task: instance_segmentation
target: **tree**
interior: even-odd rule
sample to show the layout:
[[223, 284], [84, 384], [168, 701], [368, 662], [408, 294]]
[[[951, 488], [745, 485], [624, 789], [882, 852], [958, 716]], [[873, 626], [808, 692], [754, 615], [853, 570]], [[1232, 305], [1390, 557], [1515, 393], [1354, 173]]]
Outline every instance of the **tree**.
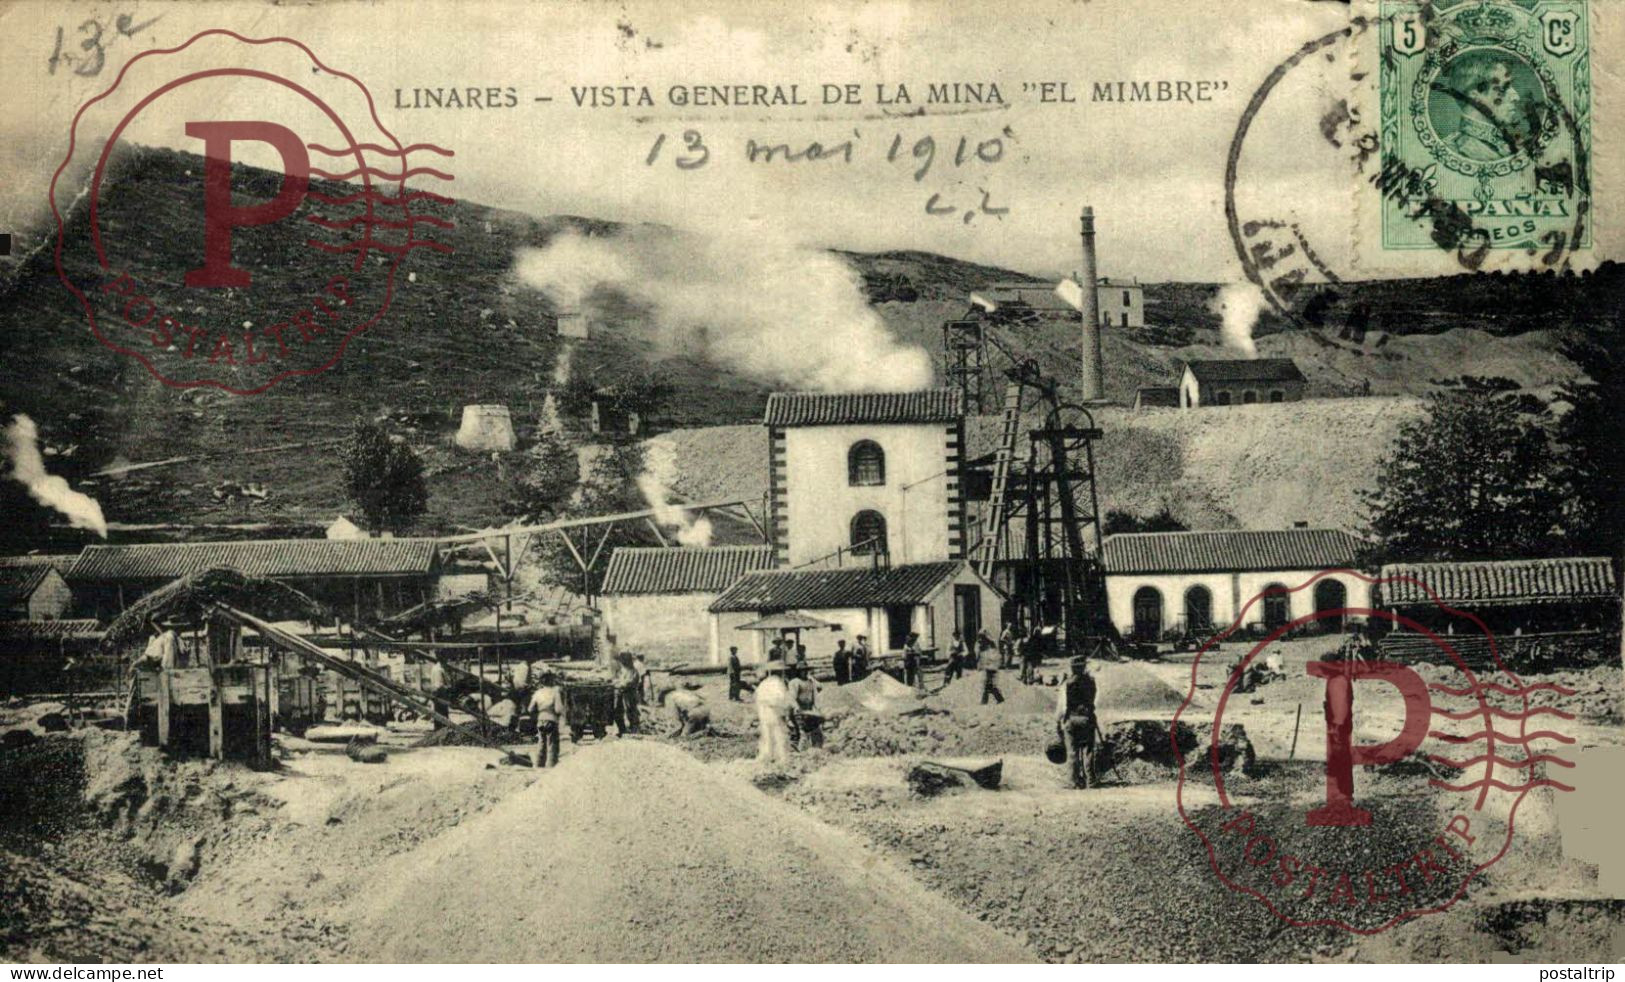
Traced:
[[1553, 551], [1560, 538], [1561, 490], [1553, 479], [1554, 457], [1546, 428], [1549, 419], [1544, 407], [1532, 398], [1488, 393], [1455, 391], [1429, 394], [1424, 417], [1404, 425], [1379, 473], [1375, 489], [1362, 494], [1380, 557], [1387, 561], [1475, 560], [1546, 555]]
[[1586, 376], [1563, 385], [1558, 396], [1571, 407], [1559, 418], [1555, 436], [1561, 447], [1558, 471], [1565, 500], [1565, 533], [1576, 551], [1619, 557], [1625, 544], [1625, 446], [1625, 381], [1617, 331], [1602, 331], [1591, 342], [1572, 346], [1564, 353], [1584, 371]]
[[511, 517], [521, 517], [536, 521], [545, 521], [558, 517], [567, 510], [581, 480], [580, 464], [576, 448], [559, 433], [546, 433], [527, 454], [528, 462], [512, 482], [503, 505], [504, 512]]
[[1158, 512], [1148, 517], [1143, 517], [1136, 514], [1115, 509], [1108, 511], [1102, 524], [1103, 535], [1125, 533], [1186, 531], [1189, 527], [1173, 515], [1165, 504]]
[[[557, 532], [538, 537], [535, 548], [546, 580], [575, 591], [595, 594], [600, 590], [607, 557], [616, 547], [659, 545], [659, 541], [644, 523], [620, 522], [611, 527], [596, 526], [566, 531], [572, 538], [569, 546]], [[649, 507], [637, 483], [644, 470], [644, 451], [638, 444], [600, 445], [581, 475], [579, 487], [562, 517], [581, 518], [643, 510]], [[585, 560], [591, 560], [596, 553], [598, 560], [590, 574], [583, 574], [577, 553]]]
[[427, 510], [427, 490], [421, 461], [407, 444], [394, 442], [382, 426], [363, 420], [356, 420], [350, 441], [343, 454], [343, 469], [346, 494], [361, 512], [369, 531], [403, 532], [414, 519]]

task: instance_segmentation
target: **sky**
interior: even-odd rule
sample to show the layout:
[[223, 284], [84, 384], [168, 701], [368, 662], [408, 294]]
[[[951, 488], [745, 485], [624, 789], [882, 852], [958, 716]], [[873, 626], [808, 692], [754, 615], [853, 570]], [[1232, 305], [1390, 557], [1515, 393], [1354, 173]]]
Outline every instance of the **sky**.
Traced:
[[[1300, 46], [1345, 24], [1346, 6], [1305, 0], [1013, 2], [990, 6], [885, 1], [847, 4], [437, 3], [198, 4], [58, 5], [19, 3], [0, 13], [0, 31], [14, 41], [0, 80], [12, 97], [0, 113], [0, 221], [21, 229], [48, 219], [46, 187], [63, 158], [75, 109], [110, 86], [120, 67], [142, 50], [177, 45], [208, 27], [301, 39], [329, 66], [357, 76], [372, 93], [383, 125], [404, 143], [430, 142], [455, 151], [449, 160], [413, 157], [413, 164], [446, 167], [456, 180], [423, 182], [431, 190], [536, 215], [565, 213], [856, 250], [925, 250], [1046, 275], [1075, 269], [1079, 207], [1089, 204], [1098, 218], [1101, 274], [1146, 280], [1233, 281], [1242, 274], [1224, 219], [1226, 156], [1247, 102], [1273, 68]], [[1351, 59], [1341, 47], [1290, 72], [1258, 113], [1241, 156], [1235, 195], [1243, 217], [1296, 222], [1334, 268], [1345, 256], [1351, 204], [1349, 150], [1324, 136], [1348, 92]], [[235, 77], [195, 83], [157, 100], [130, 123], [125, 139], [200, 151], [186, 120], [275, 118], [316, 142], [338, 136], [300, 97]], [[213, 38], [179, 55], [145, 59], [83, 120], [74, 173], [120, 112], [182, 66], [255, 66], [307, 79], [352, 126], [372, 129], [352, 86], [316, 71], [286, 44], [252, 48]], [[812, 104], [734, 109], [669, 105], [671, 85], [792, 85]], [[1091, 102], [1095, 82], [1202, 82], [1210, 102]], [[412, 109], [413, 89], [512, 89], [512, 108]], [[918, 116], [930, 83], [997, 83], [1007, 105], [930, 105]], [[648, 86], [653, 107], [576, 108], [571, 87]], [[749, 144], [838, 147], [850, 138], [853, 158], [748, 160]], [[859, 89], [860, 105], [821, 105], [825, 82]], [[704, 166], [680, 169], [687, 130], [710, 151]], [[1040, 104], [1036, 84], [1065, 82], [1073, 102]], [[875, 87], [902, 84], [915, 102], [879, 105]], [[268, 147], [249, 147], [241, 157], [270, 164]], [[935, 144], [927, 173], [915, 178], [929, 138]]]

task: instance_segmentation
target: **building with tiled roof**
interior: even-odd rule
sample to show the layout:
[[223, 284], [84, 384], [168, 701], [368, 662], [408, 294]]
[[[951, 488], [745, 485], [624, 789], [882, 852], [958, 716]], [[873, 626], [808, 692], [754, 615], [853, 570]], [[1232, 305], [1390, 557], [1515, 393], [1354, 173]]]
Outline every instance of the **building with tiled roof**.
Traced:
[[1308, 381], [1291, 358], [1254, 358], [1249, 359], [1194, 359], [1186, 362], [1179, 386], [1181, 407], [1187, 408], [1301, 401]]
[[755, 620], [772, 614], [799, 613], [831, 625], [830, 636], [821, 638], [803, 631], [801, 639], [815, 658], [827, 656], [841, 638], [852, 648], [860, 635], [865, 636], [873, 651], [882, 656], [902, 650], [910, 632], [919, 634], [922, 649], [946, 649], [956, 629], [971, 637], [984, 628], [997, 635], [1002, 596], [964, 560], [951, 560], [890, 566], [878, 563], [807, 569], [775, 570], [746, 574], [709, 605], [717, 644], [712, 653], [719, 661], [728, 646], [737, 644], [745, 661], [760, 660], [771, 638], [769, 632], [728, 632], [729, 619]]
[[10, 556], [0, 561], [0, 621], [43, 621], [66, 616], [72, 604], [72, 595], [69, 585], [54, 563], [43, 561], [14, 562]]
[[1399, 563], [1382, 566], [1377, 592], [1378, 604], [1397, 616], [1442, 632], [1481, 634], [1480, 622], [1506, 645], [1513, 636], [1559, 632], [1618, 630], [1621, 595], [1613, 562], [1605, 557], [1568, 557], [1466, 562]]
[[774, 567], [774, 551], [770, 545], [732, 545], [700, 548], [619, 547], [610, 555], [601, 590], [600, 606], [605, 628], [619, 647], [667, 659], [709, 650], [712, 643], [708, 606], [743, 575]]
[[850, 424], [894, 424], [946, 422], [958, 421], [964, 414], [963, 396], [959, 389], [936, 388], [907, 392], [854, 392], [832, 393], [788, 392], [769, 394], [764, 422], [769, 427], [823, 426]]
[[[1160, 638], [1169, 634], [1212, 633], [1238, 620], [1272, 629], [1314, 612], [1371, 607], [1370, 582], [1353, 572], [1360, 560], [1362, 542], [1348, 533], [1331, 529], [1294, 528], [1290, 529], [1132, 533], [1107, 536], [1102, 547], [1111, 619], [1123, 634], [1141, 639]], [[1360, 613], [1319, 618], [1317, 627], [1340, 631], [1346, 618], [1361, 619]]]
[[431, 539], [369, 538], [349, 540], [307, 539], [87, 546], [68, 572], [68, 581], [86, 598], [98, 617], [111, 618], [140, 596], [178, 578], [212, 568], [232, 568], [250, 577], [281, 580], [344, 613], [363, 619], [397, 612], [434, 598], [442, 566], [438, 544]]

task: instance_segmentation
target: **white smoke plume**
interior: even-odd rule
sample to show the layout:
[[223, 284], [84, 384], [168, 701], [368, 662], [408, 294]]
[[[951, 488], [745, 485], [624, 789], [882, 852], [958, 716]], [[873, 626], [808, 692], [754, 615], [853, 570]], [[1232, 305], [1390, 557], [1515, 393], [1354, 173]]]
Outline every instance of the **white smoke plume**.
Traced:
[[612, 236], [561, 235], [543, 248], [524, 248], [516, 255], [515, 272], [522, 282], [544, 292], [560, 309], [589, 309], [594, 291], [604, 287], [648, 309], [652, 338], [664, 354], [693, 353], [777, 385], [795, 389], [826, 391], [910, 391], [931, 385], [932, 365], [925, 349], [900, 343], [867, 303], [858, 274], [830, 252], [769, 240], [756, 233], [738, 235], [677, 233], [664, 229], [633, 228]]
[[644, 470], [637, 480], [637, 486], [650, 507], [655, 510], [654, 520], [660, 525], [677, 528], [677, 540], [681, 546], [705, 547], [711, 544], [714, 529], [709, 519], [703, 516], [695, 520], [679, 505], [670, 502], [672, 481], [676, 473], [676, 449], [669, 441], [655, 440], [645, 445]]
[[1248, 359], [1256, 358], [1258, 353], [1253, 338], [1253, 332], [1266, 301], [1261, 289], [1250, 281], [1229, 284], [1221, 288], [1209, 308], [1222, 317], [1221, 336], [1226, 345]]
[[107, 538], [107, 524], [101, 506], [94, 498], [71, 489], [65, 478], [48, 474], [38, 444], [38, 428], [29, 416], [18, 414], [6, 428], [7, 454], [12, 466], [11, 476], [25, 486], [36, 501], [65, 515], [73, 527], [91, 530], [103, 539]]

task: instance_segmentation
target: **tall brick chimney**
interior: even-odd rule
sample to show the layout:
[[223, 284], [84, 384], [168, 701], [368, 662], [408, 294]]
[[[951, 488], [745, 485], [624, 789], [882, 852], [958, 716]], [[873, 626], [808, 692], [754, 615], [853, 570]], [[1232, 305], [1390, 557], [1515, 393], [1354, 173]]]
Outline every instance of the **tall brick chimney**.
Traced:
[[1082, 264], [1078, 280], [1082, 292], [1081, 305], [1083, 354], [1082, 359], [1081, 389], [1083, 401], [1104, 401], [1104, 385], [1100, 319], [1098, 297], [1094, 218], [1092, 207], [1085, 205], [1081, 211], [1081, 224]]

